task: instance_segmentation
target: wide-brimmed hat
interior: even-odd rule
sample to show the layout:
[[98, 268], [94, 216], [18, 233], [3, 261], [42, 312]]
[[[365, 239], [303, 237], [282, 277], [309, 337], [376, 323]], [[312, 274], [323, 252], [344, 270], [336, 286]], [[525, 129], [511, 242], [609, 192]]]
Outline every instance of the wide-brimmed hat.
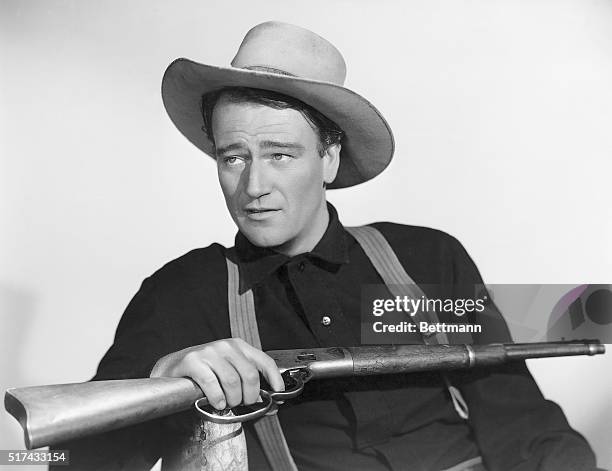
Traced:
[[180, 132], [197, 147], [214, 158], [214, 146], [203, 130], [202, 95], [226, 87], [246, 87], [273, 91], [293, 97], [312, 107], [336, 123], [346, 133], [343, 139], [337, 178], [327, 187], [331, 189], [353, 186], [371, 179], [383, 171], [391, 160], [394, 149], [393, 135], [389, 126], [379, 111], [364, 98], [343, 86], [346, 74], [346, 67], [342, 55], [331, 43], [314, 33], [301, 27], [279, 22], [267, 22], [256, 26], [247, 33], [229, 67], [222, 67], [198, 63], [185, 58], [177, 59], [168, 66], [162, 81], [162, 98], [168, 114]]

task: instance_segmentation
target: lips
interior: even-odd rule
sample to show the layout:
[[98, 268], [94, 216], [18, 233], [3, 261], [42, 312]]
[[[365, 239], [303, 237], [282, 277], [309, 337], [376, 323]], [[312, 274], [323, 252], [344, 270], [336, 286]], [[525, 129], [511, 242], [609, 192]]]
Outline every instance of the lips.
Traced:
[[258, 220], [265, 219], [275, 214], [279, 211], [278, 209], [266, 208], [244, 208], [244, 212], [249, 219]]
[[248, 209], [248, 208], [244, 211], [248, 214], [258, 213], [262, 213], [272, 211], [277, 211], [274, 209], [263, 208], [257, 209]]

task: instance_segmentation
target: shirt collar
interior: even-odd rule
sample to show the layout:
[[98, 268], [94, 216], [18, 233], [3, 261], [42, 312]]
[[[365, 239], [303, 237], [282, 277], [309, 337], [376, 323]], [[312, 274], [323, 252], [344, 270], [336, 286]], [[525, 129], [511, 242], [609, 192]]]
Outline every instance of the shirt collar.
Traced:
[[349, 259], [348, 252], [347, 232], [339, 221], [337, 212], [331, 203], [326, 203], [329, 214], [329, 224], [323, 236], [311, 252], [290, 257], [268, 248], [255, 246], [239, 231], [236, 236], [235, 241], [236, 253], [238, 257], [238, 263], [240, 270], [240, 293], [245, 291], [264, 281], [266, 277], [274, 273], [282, 266], [293, 260], [305, 258], [325, 262], [320, 265], [332, 269], [341, 264], [348, 263]]

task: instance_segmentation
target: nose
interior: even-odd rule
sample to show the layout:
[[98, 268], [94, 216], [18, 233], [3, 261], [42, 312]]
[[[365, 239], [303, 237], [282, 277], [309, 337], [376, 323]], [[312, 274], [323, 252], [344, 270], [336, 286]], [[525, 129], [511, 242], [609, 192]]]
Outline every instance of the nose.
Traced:
[[245, 174], [246, 182], [245, 193], [251, 198], [256, 199], [269, 193], [270, 191], [269, 184], [269, 180], [266, 174], [265, 164], [257, 159], [253, 159], [248, 166]]

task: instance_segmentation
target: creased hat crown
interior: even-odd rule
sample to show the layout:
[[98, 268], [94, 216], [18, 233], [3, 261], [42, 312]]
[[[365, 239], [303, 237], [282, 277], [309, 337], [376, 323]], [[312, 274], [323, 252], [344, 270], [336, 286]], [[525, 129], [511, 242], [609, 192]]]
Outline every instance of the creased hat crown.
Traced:
[[236, 55], [231, 63], [232, 67], [282, 74], [343, 85], [346, 75], [346, 64], [340, 52], [329, 42], [320, 36], [306, 29], [293, 25], [274, 21], [270, 21], [255, 26], [248, 32], [242, 42]]
[[210, 65], [183, 58], [173, 61], [167, 68], [162, 81], [162, 96], [167, 112], [176, 126], [193, 144], [211, 157], [215, 158], [215, 145], [203, 129], [202, 101], [205, 94], [229, 87], [242, 87], [267, 90], [295, 98], [310, 106], [338, 125], [344, 132], [341, 145], [339, 169], [335, 180], [326, 187], [330, 189], [349, 187], [372, 179], [386, 168], [393, 156], [394, 144], [391, 129], [380, 112], [365, 98], [345, 87], [346, 65], [340, 52], [329, 42], [313, 32], [297, 26], [275, 21], [270, 21], [253, 27], [246, 35], [229, 67]]

